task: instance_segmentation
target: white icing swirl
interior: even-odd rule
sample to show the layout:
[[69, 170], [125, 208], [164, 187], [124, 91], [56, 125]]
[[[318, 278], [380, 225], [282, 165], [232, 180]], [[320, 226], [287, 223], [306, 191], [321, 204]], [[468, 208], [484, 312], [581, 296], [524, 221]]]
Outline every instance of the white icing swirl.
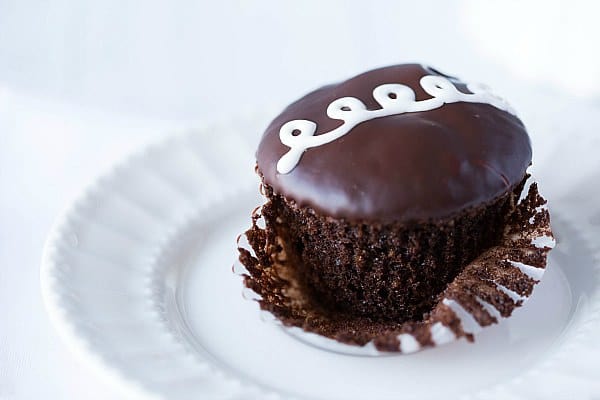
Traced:
[[307, 149], [320, 146], [331, 142], [345, 135], [358, 124], [370, 120], [383, 117], [413, 112], [429, 111], [450, 103], [462, 102], [477, 103], [485, 103], [512, 114], [516, 114], [510, 105], [502, 98], [494, 94], [487, 86], [480, 84], [466, 84], [470, 94], [460, 92], [452, 82], [445, 77], [432, 75], [425, 75], [420, 80], [420, 85], [432, 98], [420, 101], [415, 101], [415, 92], [406, 85], [394, 83], [380, 85], [373, 90], [373, 97], [382, 108], [374, 110], [368, 110], [362, 101], [353, 97], [344, 97], [333, 101], [327, 108], [327, 114], [330, 118], [345, 121], [342, 125], [328, 132], [315, 136], [317, 125], [314, 121], [298, 119], [287, 122], [280, 129], [279, 136], [282, 143], [291, 149], [281, 157], [277, 164], [277, 171], [281, 174], [286, 174], [292, 171], [298, 164], [302, 155]]

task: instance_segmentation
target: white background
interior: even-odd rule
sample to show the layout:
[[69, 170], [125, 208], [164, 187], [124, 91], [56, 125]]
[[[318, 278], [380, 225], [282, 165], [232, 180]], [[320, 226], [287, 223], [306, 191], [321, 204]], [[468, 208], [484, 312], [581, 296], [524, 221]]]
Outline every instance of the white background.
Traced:
[[[56, 215], [84, 185], [127, 153], [172, 131], [271, 104], [284, 104], [317, 86], [378, 66], [407, 61], [424, 62], [469, 80], [486, 82], [507, 97], [523, 98], [529, 89], [566, 99], [583, 99], [600, 110], [599, 10], [592, 1], [492, 2], [470, 0], [429, 2], [319, 1], [288, 2], [284, 1], [94, 1], [58, 0], [53, 2], [0, 0], [0, 399], [73, 398], [99, 399], [120, 398], [118, 393], [81, 366], [58, 339], [45, 314], [39, 291], [39, 262], [45, 237]], [[247, 132], [258, 137], [261, 132]]]

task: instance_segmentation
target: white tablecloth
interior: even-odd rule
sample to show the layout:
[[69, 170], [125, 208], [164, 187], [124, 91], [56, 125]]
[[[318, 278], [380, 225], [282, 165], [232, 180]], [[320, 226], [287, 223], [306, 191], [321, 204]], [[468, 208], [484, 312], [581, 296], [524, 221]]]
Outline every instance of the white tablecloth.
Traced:
[[[490, 83], [500, 92], [509, 95], [519, 90], [519, 68], [491, 54], [488, 45], [499, 46], [500, 56], [511, 57], [510, 44], [502, 41], [502, 33], [486, 31], [483, 11], [469, 2], [454, 1], [416, 7], [413, 3], [395, 1], [385, 5], [367, 1], [295, 2], [234, 0], [210, 3], [181, 1], [177, 2], [87, 1], [63, 0], [48, 4], [29, 1], [1, 1], [0, 10], [0, 399], [74, 398], [96, 399], [119, 398], [114, 388], [108, 387], [78, 363], [59, 340], [45, 314], [39, 290], [39, 263], [44, 240], [56, 215], [84, 185], [126, 154], [177, 129], [271, 103], [282, 104], [321, 84], [376, 66], [412, 60], [427, 62], [451, 73]], [[582, 61], [582, 72], [600, 76], [595, 54]], [[576, 33], [581, 41], [599, 31], [593, 26]], [[569, 44], [561, 42], [563, 47], [550, 49], [556, 57], [568, 54]], [[539, 85], [546, 84], [557, 75], [551, 71], [540, 75]], [[574, 88], [572, 79], [565, 83], [558, 77], [555, 84], [566, 90]], [[517, 26], [506, 23], [506, 30], [524, 29], [527, 22], [520, 18]], [[572, 10], [582, 14], [582, 2], [577, 1], [558, 18]], [[600, 90], [591, 79], [587, 95], [594, 97]], [[502, 2], [516, 9], [518, 3]]]

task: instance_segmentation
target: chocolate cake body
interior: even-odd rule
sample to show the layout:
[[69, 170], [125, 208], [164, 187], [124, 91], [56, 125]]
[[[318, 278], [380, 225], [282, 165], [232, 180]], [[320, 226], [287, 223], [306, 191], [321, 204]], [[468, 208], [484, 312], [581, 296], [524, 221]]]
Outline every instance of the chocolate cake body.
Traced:
[[437, 301], [437, 297], [465, 266], [484, 250], [496, 244], [502, 235], [506, 218], [519, 196], [519, 189], [510, 192], [487, 205], [472, 209], [435, 223], [401, 223], [370, 224], [363, 222], [350, 222], [321, 215], [311, 208], [295, 206], [279, 195], [275, 195], [271, 189], [267, 189], [269, 201], [261, 210], [268, 228], [273, 230], [273, 235], [280, 238], [290, 264], [296, 267], [298, 277], [306, 290], [325, 307], [342, 312], [370, 317], [376, 320], [393, 320], [399, 322], [422, 319]]
[[[263, 136], [257, 152], [257, 166], [268, 202], [262, 208], [268, 237], [277, 237], [304, 290], [319, 304], [331, 310], [368, 317], [374, 321], [394, 320], [398, 322], [423, 319], [438, 299], [439, 295], [467, 264], [500, 240], [508, 216], [513, 211], [531, 160], [531, 148], [529, 138], [521, 121], [500, 103], [450, 101], [424, 111], [409, 111], [368, 119], [370, 111], [385, 110], [386, 103], [373, 91], [382, 85], [399, 84], [412, 89], [416, 103], [433, 99], [425, 88], [424, 77], [442, 77], [441, 86], [449, 82], [461, 93], [472, 94], [472, 86], [418, 64], [406, 64], [371, 71], [336, 85], [327, 86], [311, 93], [291, 105], [271, 123]], [[280, 160], [294, 148], [285, 144], [282, 132], [290, 121], [310, 121], [315, 127], [312, 136], [328, 135], [346, 124], [355, 123], [348, 132], [332, 141], [303, 150], [299, 159], [282, 170]], [[361, 100], [366, 110], [360, 110], [360, 103], [340, 107], [337, 114], [327, 111], [333, 102], [350, 97]], [[398, 91], [388, 93], [392, 102], [405, 93]], [[292, 136], [307, 135], [302, 130], [293, 129]], [[342, 115], [349, 112], [340, 120], [331, 115]], [[440, 88], [440, 98], [446, 95]]]

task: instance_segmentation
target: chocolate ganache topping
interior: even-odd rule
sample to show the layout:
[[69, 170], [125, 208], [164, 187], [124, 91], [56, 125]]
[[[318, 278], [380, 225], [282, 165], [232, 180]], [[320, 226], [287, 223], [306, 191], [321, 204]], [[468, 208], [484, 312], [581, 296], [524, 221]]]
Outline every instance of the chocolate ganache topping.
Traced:
[[[476, 88], [421, 64], [404, 64], [372, 70], [340, 83], [326, 86], [312, 92], [287, 107], [267, 128], [257, 150], [258, 169], [265, 183], [280, 195], [302, 207], [308, 206], [323, 214], [338, 218], [383, 222], [417, 222], [449, 217], [468, 208], [483, 205], [507, 192], [522, 181], [532, 157], [530, 141], [524, 126], [501, 99], [481, 94], [486, 100], [468, 94], [478, 94]], [[407, 100], [413, 108], [400, 112], [385, 110], [386, 104], [376, 90], [382, 85], [382, 89], [404, 85], [414, 92], [416, 102]], [[323, 143], [298, 150], [279, 133], [297, 121], [314, 128], [314, 138]], [[368, 118], [336, 117], [352, 109], [343, 105], [337, 115], [328, 114], [328, 108], [332, 102], [348, 97], [358, 99], [357, 105], [365, 108], [360, 115], [375, 115]], [[345, 134], [336, 136], [334, 140], [322, 141], [335, 130], [339, 132], [344, 124], [351, 128]], [[282, 170], [282, 162], [295, 151], [299, 157]], [[391, 107], [398, 96], [405, 96], [403, 91], [393, 90], [389, 94]], [[294, 136], [307, 134], [294, 128], [289, 133]], [[426, 100], [435, 105], [422, 107]]]

